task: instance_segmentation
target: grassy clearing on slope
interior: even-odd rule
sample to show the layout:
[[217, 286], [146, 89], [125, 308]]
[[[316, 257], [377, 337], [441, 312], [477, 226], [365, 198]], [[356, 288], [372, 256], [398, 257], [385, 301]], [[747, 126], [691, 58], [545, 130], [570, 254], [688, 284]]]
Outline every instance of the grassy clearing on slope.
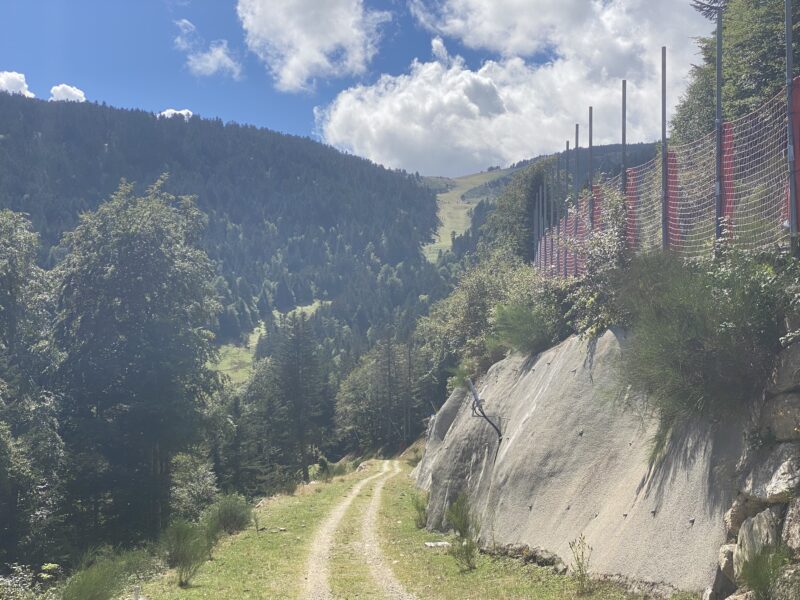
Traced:
[[141, 593], [151, 600], [233, 600], [298, 597], [303, 589], [306, 564], [311, 542], [321, 522], [356, 482], [374, 472], [374, 465], [370, 464], [364, 470], [335, 479], [331, 484], [318, 483], [300, 488], [294, 496], [276, 496], [257, 509], [258, 522], [261, 529], [257, 534], [253, 527], [239, 534], [224, 539], [214, 550], [214, 559], [204, 564], [188, 589], [177, 588], [174, 573], [170, 572], [144, 586]]
[[[577, 598], [577, 588], [573, 578], [554, 575], [549, 569], [524, 564], [513, 559], [478, 556], [476, 570], [469, 572], [460, 572], [454, 560], [442, 549], [428, 549], [423, 546], [425, 541], [438, 541], [452, 538], [415, 528], [411, 498], [414, 488], [408, 476], [409, 468], [404, 464], [401, 474], [386, 483], [379, 522], [383, 550], [397, 577], [406, 588], [420, 598], [456, 600], [493, 598], [498, 599], [519, 599], [556, 600]], [[597, 583], [592, 594], [583, 597], [595, 600], [622, 600], [633, 598], [614, 585]]]
[[463, 202], [461, 196], [473, 188], [512, 173], [512, 169], [503, 169], [460, 177], [451, 180], [455, 186], [437, 195], [438, 213], [441, 223], [434, 242], [424, 248], [425, 256], [430, 260], [435, 260], [439, 251], [451, 248], [451, 233], [461, 234], [469, 228], [470, 222], [470, 211], [482, 198], [473, 198]]
[[263, 324], [261, 324], [248, 336], [248, 340], [244, 345], [228, 344], [222, 345], [219, 349], [219, 359], [213, 366], [214, 369], [230, 378], [231, 382], [235, 385], [245, 383], [250, 377], [252, 373], [253, 359], [256, 347], [259, 337], [263, 331]]

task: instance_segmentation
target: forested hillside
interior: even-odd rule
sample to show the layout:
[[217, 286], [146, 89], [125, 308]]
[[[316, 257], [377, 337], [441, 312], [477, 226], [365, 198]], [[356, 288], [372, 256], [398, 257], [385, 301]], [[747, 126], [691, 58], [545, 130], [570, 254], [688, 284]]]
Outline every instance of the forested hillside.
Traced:
[[220, 340], [237, 340], [250, 331], [259, 320], [270, 316], [274, 307], [283, 312], [319, 300], [330, 300], [330, 315], [351, 325], [355, 337], [363, 339], [370, 327], [388, 322], [413, 307], [419, 294], [442, 292], [435, 273], [420, 255], [420, 247], [431, 239], [437, 227], [435, 197], [415, 176], [388, 170], [307, 139], [198, 117], [161, 119], [150, 113], [89, 104], [51, 103], [0, 93], [0, 207], [29, 214], [34, 228], [41, 235], [40, 263], [50, 268], [64, 252], [58, 247], [62, 234], [75, 226], [81, 212], [94, 209], [117, 188], [122, 178], [135, 183], [137, 192], [154, 183], [164, 173], [169, 174], [164, 190], [179, 195], [195, 195], [197, 205], [208, 217], [208, 225], [202, 235], [202, 245], [215, 264], [219, 279], [214, 283], [224, 305], [217, 330]]

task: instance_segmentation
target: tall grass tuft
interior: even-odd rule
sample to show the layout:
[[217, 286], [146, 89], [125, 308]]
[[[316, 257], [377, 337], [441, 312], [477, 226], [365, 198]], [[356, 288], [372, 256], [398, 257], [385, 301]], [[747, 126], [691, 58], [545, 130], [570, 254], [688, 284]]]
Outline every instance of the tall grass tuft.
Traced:
[[572, 568], [573, 576], [576, 582], [577, 591], [580, 596], [591, 592], [591, 579], [589, 573], [590, 560], [593, 549], [586, 541], [585, 537], [582, 533], [577, 539], [569, 543], [569, 546], [573, 557]]
[[790, 558], [788, 550], [784, 547], [778, 548], [766, 548], [742, 565], [741, 578], [742, 582], [752, 591], [755, 596], [756, 600], [767, 600], [770, 596], [770, 591], [782, 568], [789, 563]]
[[467, 496], [462, 492], [448, 509], [446, 514], [447, 520], [458, 536], [449, 549], [449, 553], [456, 561], [462, 571], [470, 571], [475, 569], [477, 565], [478, 544], [476, 539], [477, 531], [477, 524], [471, 513]]
[[162, 536], [162, 542], [168, 565], [176, 570], [179, 587], [187, 587], [208, 556], [208, 538], [204, 527], [179, 519], [171, 523]]
[[418, 529], [422, 529], [427, 526], [428, 506], [429, 499], [427, 494], [423, 492], [416, 492], [411, 495], [411, 500], [414, 511], [414, 515], [415, 524]]
[[229, 534], [232, 534], [245, 529], [251, 524], [252, 520], [253, 508], [242, 495], [234, 494], [230, 494], [223, 496], [209, 508], [210, 518], [216, 521], [216, 526], [223, 531]]
[[748, 255], [728, 249], [720, 252], [714, 261], [688, 263], [668, 253], [659, 253], [637, 257], [626, 272], [619, 297], [630, 317], [632, 334], [621, 363], [620, 376], [624, 386], [644, 396], [648, 404], [662, 419], [656, 447], [663, 446], [673, 426], [683, 420], [705, 417], [717, 418], [742, 410], [765, 383], [780, 345], [780, 309], [773, 268]]

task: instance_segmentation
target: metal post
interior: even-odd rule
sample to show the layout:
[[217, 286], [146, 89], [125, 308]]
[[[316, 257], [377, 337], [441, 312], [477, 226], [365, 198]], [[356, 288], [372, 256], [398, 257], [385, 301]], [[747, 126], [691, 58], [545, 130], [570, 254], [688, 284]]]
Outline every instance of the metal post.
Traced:
[[785, 27], [786, 49], [786, 73], [787, 95], [787, 138], [788, 146], [790, 202], [790, 238], [792, 254], [796, 255], [798, 247], [798, 226], [796, 171], [794, 138], [793, 91], [793, 25], [792, 0], [785, 0]]
[[716, 12], [716, 104], [715, 121], [716, 143], [716, 182], [715, 187], [716, 217], [715, 235], [718, 240], [722, 235], [722, 224], [724, 199], [723, 178], [723, 142], [722, 119], [722, 87], [723, 83], [722, 64], [722, 53], [723, 49], [722, 38], [723, 33], [722, 28], [723, 9], [719, 8]]
[[594, 230], [594, 207], [593, 184], [593, 159], [592, 155], [593, 137], [593, 107], [589, 106], [589, 126], [588, 149], [588, 174], [589, 196], [589, 226], [590, 230]]
[[[566, 227], [568, 215], [568, 210], [567, 199], [569, 187], [569, 157], [570, 143], [567, 139], [566, 144], [564, 182], [564, 197], [565, 219], [564, 227], [565, 225], [564, 237], [567, 237]], [[564, 253], [564, 261], [563, 276], [568, 277], [567, 260], [568, 253], [565, 248]]]
[[574, 188], [574, 192], [576, 207], [579, 194], [579, 128], [579, 124], [576, 123], [575, 128], [575, 172], [573, 184]]
[[626, 142], [626, 80], [622, 80], [622, 137], [621, 164], [621, 192], [624, 193], [626, 189], [627, 169], [627, 158], [626, 153], [627, 149]]
[[666, 46], [662, 46], [662, 141], [661, 148], [662, 158], [662, 187], [661, 191], [662, 199], [662, 249], [667, 250], [669, 245], [668, 226], [668, 167], [667, 154], [668, 150], [667, 145], [667, 112], [666, 89]]

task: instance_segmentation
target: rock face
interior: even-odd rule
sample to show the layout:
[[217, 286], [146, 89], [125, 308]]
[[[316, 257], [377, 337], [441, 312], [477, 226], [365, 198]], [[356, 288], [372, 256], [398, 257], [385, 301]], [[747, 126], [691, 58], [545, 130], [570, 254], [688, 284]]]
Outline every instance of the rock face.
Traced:
[[744, 564], [759, 555], [762, 551], [777, 547], [780, 542], [780, 530], [782, 518], [782, 511], [780, 507], [772, 507], [747, 520], [741, 526], [733, 556], [734, 576], [739, 580]]
[[775, 447], [764, 457], [757, 461], [754, 469], [747, 477], [742, 492], [751, 499], [769, 504], [788, 502], [800, 488], [800, 444], [784, 443]]
[[771, 600], [800, 600], [800, 565], [790, 565], [784, 567], [773, 586], [770, 592], [770, 596]]
[[782, 534], [782, 542], [796, 557], [800, 558], [800, 498], [794, 498], [789, 505], [785, 519]]
[[493, 429], [482, 419], [471, 415], [470, 402], [463, 391], [454, 391], [431, 424], [425, 455], [417, 469], [417, 484], [430, 491], [429, 527], [442, 527], [446, 508], [461, 492], [467, 493], [485, 545], [523, 544], [545, 548], [571, 562], [569, 542], [584, 534], [593, 551], [590, 568], [595, 575], [619, 575], [635, 580], [664, 583], [684, 590], [701, 591], [712, 584], [718, 572], [719, 548], [726, 540], [724, 515], [733, 502], [735, 465], [741, 453], [741, 428], [735, 424], [723, 430], [710, 427], [676, 432], [662, 459], [654, 466], [647, 466], [656, 422], [633, 410], [623, 410], [615, 400], [618, 387], [615, 374], [621, 336], [611, 331], [592, 344], [572, 338], [532, 359], [514, 355], [493, 366], [478, 386], [487, 413], [502, 422], [503, 439], [500, 445]]
[[793, 441], [800, 441], [800, 393], [784, 393], [768, 399], [763, 410], [761, 426], [762, 435], [774, 437], [778, 442]]

